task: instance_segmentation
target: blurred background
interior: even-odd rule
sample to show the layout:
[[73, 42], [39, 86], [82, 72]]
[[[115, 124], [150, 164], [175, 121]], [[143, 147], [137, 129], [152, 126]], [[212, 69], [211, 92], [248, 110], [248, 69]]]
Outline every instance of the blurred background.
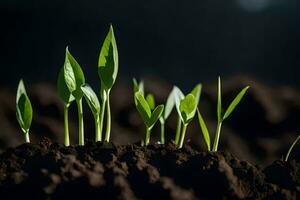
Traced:
[[[57, 95], [55, 86], [57, 74], [64, 61], [65, 47], [68, 45], [71, 52], [83, 68], [87, 80], [94, 88], [98, 89], [97, 63], [100, 49], [111, 22], [114, 27], [119, 51], [120, 63], [118, 81], [113, 93], [114, 128], [113, 135], [115, 143], [133, 142], [142, 138], [143, 126], [132, 104], [131, 77], [142, 77], [146, 79], [146, 89], [155, 93], [159, 102], [164, 102], [173, 84], [178, 85], [186, 92], [199, 81], [204, 83], [203, 100], [200, 106], [206, 117], [212, 133], [215, 127], [215, 106], [216, 80], [218, 75], [224, 76], [224, 102], [229, 103], [236, 93], [245, 85], [251, 86], [248, 97], [224, 127], [223, 142], [224, 149], [230, 150], [242, 158], [258, 163], [265, 163], [280, 157], [287, 149], [300, 129], [299, 119], [300, 109], [300, 79], [298, 79], [300, 59], [298, 55], [300, 42], [300, 2], [296, 0], [238, 0], [142, 1], [134, 0], [128, 1], [114, 0], [104, 1], [54, 0], [50, 1], [32, 0], [23, 1], [15, 0], [0, 0], [0, 9], [1, 29], [0, 34], [0, 64], [1, 68], [0, 91], [0, 150], [22, 143], [22, 136], [15, 118], [14, 94], [20, 77], [25, 80], [35, 108], [35, 115], [32, 131], [33, 141], [38, 141], [43, 135], [57, 141], [62, 141], [62, 104]], [[188, 136], [194, 144], [204, 145], [196, 121]], [[94, 130], [91, 115], [87, 112], [87, 117], [86, 130]], [[76, 113], [70, 121], [76, 132]], [[171, 133], [174, 128], [171, 122], [168, 128]]]

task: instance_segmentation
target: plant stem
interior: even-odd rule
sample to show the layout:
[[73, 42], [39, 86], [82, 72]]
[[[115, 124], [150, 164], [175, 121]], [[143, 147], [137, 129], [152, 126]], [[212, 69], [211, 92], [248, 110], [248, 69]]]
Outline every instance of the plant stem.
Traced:
[[78, 115], [79, 131], [79, 145], [84, 145], [84, 128], [83, 113], [82, 102], [82, 98], [80, 100], [76, 101], [77, 103], [78, 111]]
[[178, 145], [180, 136], [181, 128], [181, 123], [182, 125], [181, 120], [181, 118], [178, 116], [177, 126], [175, 138], [175, 144]]
[[150, 140], [151, 129], [146, 127], [146, 132], [145, 145], [147, 146], [149, 144]]
[[215, 152], [218, 150], [218, 146], [220, 135], [222, 123], [222, 121], [218, 121], [216, 132], [214, 142], [212, 151]]
[[107, 119], [106, 128], [105, 141], [108, 142], [109, 142], [110, 138], [111, 126], [111, 114], [110, 105], [109, 90], [107, 93], [106, 111], [107, 112], [106, 115], [106, 121]]
[[100, 130], [101, 126], [100, 128], [100, 117], [98, 113], [95, 117], [95, 134], [96, 132], [95, 136], [95, 140], [96, 142], [101, 141], [102, 141], [102, 132]]
[[182, 131], [181, 136], [179, 147], [180, 148], [184, 147], [183, 146], [185, 135], [186, 134], [187, 124], [184, 124], [183, 127]]
[[25, 133], [25, 143], [30, 143], [29, 132], [29, 131], [28, 129]]
[[165, 123], [161, 123], [161, 144], [165, 144]]
[[285, 158], [285, 162], [287, 162], [290, 154], [292, 150], [296, 144], [299, 140], [300, 138], [300, 134], [293, 143], [289, 149], [287, 153]]
[[104, 125], [103, 121], [104, 123], [104, 116], [106, 104], [106, 98], [103, 98], [102, 101], [102, 105], [100, 113], [100, 118], [99, 129], [101, 140], [99, 141], [102, 141], [103, 123]]
[[64, 140], [65, 146], [69, 146], [70, 145], [69, 132], [68, 117], [68, 110], [69, 106], [70, 105], [66, 104], [64, 106]]

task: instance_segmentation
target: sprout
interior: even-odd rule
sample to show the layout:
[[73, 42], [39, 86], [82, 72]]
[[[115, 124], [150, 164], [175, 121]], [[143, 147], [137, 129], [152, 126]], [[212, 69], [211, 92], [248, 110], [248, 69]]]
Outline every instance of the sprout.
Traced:
[[64, 80], [69, 92], [75, 99], [77, 104], [78, 110], [79, 131], [79, 145], [84, 145], [84, 125], [83, 116], [82, 101], [83, 93], [80, 86], [84, 85], [85, 81], [84, 75], [80, 66], [74, 58], [70, 53], [67, 47], [66, 49], [66, 53], [64, 67]]
[[[187, 127], [190, 122], [194, 118], [196, 111], [198, 103], [199, 103], [202, 85], [201, 84], [197, 84], [191, 92], [186, 96], [184, 96], [184, 95], [179, 88], [175, 86], [173, 90], [174, 93], [173, 93], [175, 101], [176, 109], [178, 113], [179, 119], [178, 121], [176, 134], [175, 139], [175, 144], [180, 148], [182, 148], [184, 140]], [[181, 128], [181, 127], [183, 123], [183, 127], [181, 131]]]
[[25, 142], [30, 144], [29, 131], [31, 125], [33, 112], [32, 110], [32, 106], [30, 100], [27, 95], [25, 87], [22, 79], [21, 79], [18, 86], [16, 98], [16, 117], [19, 124], [21, 128], [25, 135]]
[[295, 140], [291, 146], [290, 147], [285, 157], [285, 160], [283, 161], [287, 162], [289, 158], [289, 156], [292, 150], [299, 140], [300, 138], [300, 134]]
[[100, 130], [100, 104], [97, 96], [90, 86], [86, 84], [82, 86], [81, 87], [86, 100], [93, 114], [95, 122], [95, 133], [96, 131], [95, 137], [95, 142], [102, 141], [102, 134]]
[[[223, 116], [222, 112], [221, 93], [221, 80], [219, 76], [218, 81], [218, 90], [217, 109], [217, 115], [218, 119], [215, 137], [212, 151], [216, 151], [218, 150], [218, 146], [222, 124], [225, 119], [228, 118], [233, 111], [240, 102], [247, 91], [249, 87], [249, 86], [246, 87], [239, 92], [239, 93], [231, 103], [224, 114]], [[198, 116], [199, 124], [203, 134], [208, 150], [209, 151], [211, 151], [210, 136], [209, 131], [208, 131], [202, 116], [199, 110], [198, 111]]]
[[136, 102], [136, 107], [143, 120], [146, 127], [146, 134], [145, 141], [145, 145], [148, 145], [150, 141], [150, 137], [151, 131], [153, 127], [162, 114], [163, 112], [164, 106], [162, 105], [157, 106], [152, 113], [148, 103], [145, 99], [141, 91], [139, 91], [135, 93], [135, 97], [137, 104]]
[[107, 118], [106, 128], [105, 141], [109, 142], [110, 139], [111, 125], [110, 98], [109, 100], [110, 95], [110, 91], [114, 84], [117, 76], [118, 70], [118, 52], [116, 42], [112, 25], [111, 25], [108, 33], [105, 39], [101, 49], [98, 64], [98, 74], [101, 80], [101, 92], [102, 104], [102, 108], [100, 112], [100, 132], [102, 132], [104, 115], [105, 109], [106, 107], [106, 120]]

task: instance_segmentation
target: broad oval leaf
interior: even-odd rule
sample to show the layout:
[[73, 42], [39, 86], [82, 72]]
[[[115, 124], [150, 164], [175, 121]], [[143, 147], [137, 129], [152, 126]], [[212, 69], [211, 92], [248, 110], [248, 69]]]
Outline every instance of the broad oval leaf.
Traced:
[[208, 149], [208, 151], [211, 151], [211, 146], [210, 135], [206, 125], [202, 116], [201, 115], [200, 111], [197, 108], [198, 120], [199, 124], [202, 131], [202, 133], [204, 137], [204, 139]]
[[217, 105], [217, 112], [218, 122], [221, 122], [222, 120], [222, 108], [221, 93], [221, 79], [219, 75], [218, 80], [218, 90]]
[[163, 112], [164, 108], [164, 106], [162, 105], [158, 105], [160, 106], [157, 106], [154, 110], [151, 115], [150, 122], [148, 125], [150, 125], [147, 127], [151, 129], [153, 126], [154, 126], [157, 121], [161, 116]]
[[202, 87], [202, 86], [200, 83], [196, 85], [191, 92], [191, 94], [193, 94], [195, 98], [196, 102], [197, 106], [198, 105], [200, 98]]
[[154, 110], [156, 105], [155, 103], [155, 99], [153, 94], [149, 93], [146, 97], [146, 100], [151, 110]]
[[225, 120], [233, 111], [240, 102], [245, 94], [249, 88], [249, 86], [246, 87], [242, 90], [240, 92], [231, 103], [227, 109], [223, 117], [223, 120]]
[[60, 98], [62, 99], [65, 104], [70, 104], [74, 99], [73, 95], [70, 92], [66, 84], [64, 76], [64, 68], [61, 68], [61, 69], [58, 76], [57, 83], [57, 87]]
[[86, 84], [82, 86], [81, 87], [81, 88], [83, 92], [85, 98], [89, 106], [92, 111], [93, 115], [95, 116], [99, 115], [100, 111], [100, 104], [98, 98], [96, 94], [91, 87], [87, 84]]
[[149, 106], [147, 102], [141, 92], [140, 91], [135, 93], [135, 98], [137, 103], [136, 105], [137, 109], [141, 116], [146, 126], [149, 127], [151, 116], [151, 111]]
[[183, 123], [186, 124], [190, 122], [194, 116], [197, 108], [197, 106], [195, 98], [193, 94], [188, 94], [185, 98], [181, 100], [179, 109], [182, 117]]
[[166, 103], [163, 114], [163, 119], [166, 120], [168, 118], [172, 111], [174, 106], [175, 106], [174, 88], [173, 88], [168, 97]]
[[81, 87], [85, 82], [85, 78], [82, 70], [80, 66], [73, 56], [72, 56], [67, 47], [66, 50], [66, 54], [64, 66], [64, 74], [65, 82], [68, 88], [70, 93], [78, 100], [82, 98], [83, 94], [81, 88]]
[[98, 64], [98, 73], [101, 80], [104, 84], [105, 85], [105, 89], [107, 90], [111, 89], [116, 79], [118, 71], [118, 53], [117, 46], [116, 42], [112, 25], [111, 25], [108, 33], [105, 39], [101, 49]]

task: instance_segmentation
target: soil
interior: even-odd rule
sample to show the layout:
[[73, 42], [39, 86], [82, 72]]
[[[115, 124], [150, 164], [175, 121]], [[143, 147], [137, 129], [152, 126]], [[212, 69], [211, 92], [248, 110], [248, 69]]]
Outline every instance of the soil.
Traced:
[[38, 144], [24, 144], [17, 147], [8, 149], [0, 155], [0, 193], [1, 199], [67, 199], [74, 199], [91, 198], [132, 200], [137, 199], [171, 199], [176, 200], [213, 199], [295, 199], [299, 198], [300, 186], [300, 164], [295, 159], [288, 162], [277, 161], [263, 169], [237, 158], [229, 152], [221, 152], [213, 153], [198, 151], [187, 145], [178, 151], [173, 143], [162, 145], [155, 144], [144, 147], [137, 143], [129, 145], [116, 145], [109, 143], [97, 143], [89, 142], [84, 146], [75, 146], [65, 147], [48, 139], [44, 139]]

